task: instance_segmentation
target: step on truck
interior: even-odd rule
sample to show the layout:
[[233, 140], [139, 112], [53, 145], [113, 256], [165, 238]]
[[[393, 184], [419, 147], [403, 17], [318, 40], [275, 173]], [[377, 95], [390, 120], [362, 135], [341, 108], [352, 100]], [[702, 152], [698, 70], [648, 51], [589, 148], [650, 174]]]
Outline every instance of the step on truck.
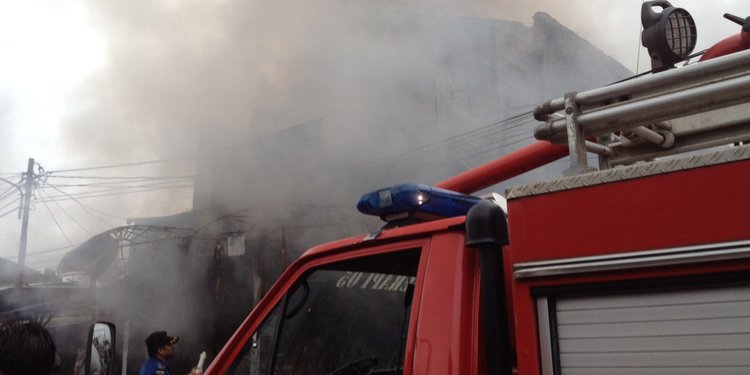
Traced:
[[[533, 131], [539, 142], [434, 185], [405, 184], [377, 190], [360, 198], [359, 211], [380, 217], [387, 223], [376, 231], [311, 248], [287, 269], [206, 369], [209, 374], [750, 374], [750, 145], [750, 32], [750, 20], [725, 14], [743, 30], [710, 48], [697, 62], [674, 68], [674, 64], [688, 58], [697, 40], [691, 14], [664, 1], [651, 1], [643, 4], [643, 43], [649, 50], [654, 72], [611, 85], [546, 101], [533, 112], [540, 125]], [[560, 178], [506, 189], [506, 202], [495, 193], [482, 198], [472, 194], [568, 155], [571, 163]]]

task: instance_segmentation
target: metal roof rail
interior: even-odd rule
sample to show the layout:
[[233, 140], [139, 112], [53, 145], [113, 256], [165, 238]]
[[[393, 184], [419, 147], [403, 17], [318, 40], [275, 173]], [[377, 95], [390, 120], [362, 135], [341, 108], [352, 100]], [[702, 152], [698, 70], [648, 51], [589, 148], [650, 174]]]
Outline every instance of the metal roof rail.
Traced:
[[593, 169], [587, 165], [586, 151], [599, 154], [601, 169], [724, 144], [750, 141], [750, 88], [750, 51], [743, 51], [711, 60], [579, 93], [568, 93], [564, 97], [545, 102], [534, 111], [534, 118], [545, 123], [536, 128], [534, 134], [537, 139], [568, 145], [571, 157], [571, 167], [564, 173], [568, 175], [587, 172]]

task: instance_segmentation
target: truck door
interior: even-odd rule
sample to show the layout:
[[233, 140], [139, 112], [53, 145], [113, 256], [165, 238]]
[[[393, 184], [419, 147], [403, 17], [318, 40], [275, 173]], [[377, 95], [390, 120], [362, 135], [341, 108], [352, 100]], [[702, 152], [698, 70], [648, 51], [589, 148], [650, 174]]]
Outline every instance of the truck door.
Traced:
[[405, 360], [405, 350], [415, 283], [422, 253], [421, 247], [411, 247], [317, 266], [303, 271], [263, 321], [246, 340], [239, 355], [229, 367], [227, 373], [236, 374], [357, 374], [361, 373], [402, 374]]

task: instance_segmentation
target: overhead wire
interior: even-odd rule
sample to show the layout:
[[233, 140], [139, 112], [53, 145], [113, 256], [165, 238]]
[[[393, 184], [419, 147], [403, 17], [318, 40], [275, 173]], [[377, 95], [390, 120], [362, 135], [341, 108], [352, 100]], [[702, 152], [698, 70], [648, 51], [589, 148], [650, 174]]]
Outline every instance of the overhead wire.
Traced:
[[6, 198], [12, 191], [16, 190], [15, 187], [10, 187], [10, 188], [1, 194], [0, 195], [0, 201]]
[[[501, 132], [497, 132], [483, 137], [484, 143], [483, 145], [471, 148], [467, 148], [455, 150], [458, 146], [465, 146], [466, 144], [451, 145], [454, 149], [451, 154], [452, 156], [458, 153], [469, 151], [480, 151], [473, 153], [477, 155], [492, 151], [499, 150], [508, 146], [511, 144], [516, 144], [515, 139], [520, 136], [523, 136], [522, 141], [531, 139], [534, 137], [528, 135], [524, 132], [519, 132], [508, 134]], [[430, 155], [422, 155], [422, 157], [428, 156]]]
[[72, 193], [70, 195], [87, 195], [95, 193], [107, 193], [121, 191], [125, 191], [142, 188], [151, 189], [161, 189], [180, 188], [186, 186], [192, 186], [192, 181], [174, 181], [176, 182], [168, 181], [169, 182], [162, 181], [160, 182], [156, 182], [137, 185], [123, 184], [125, 185], [98, 185], [76, 184], [54, 184], [58, 187], [81, 188], [91, 188], [85, 191]]
[[421, 152], [425, 149], [444, 146], [447, 144], [454, 143], [467, 137], [469, 141], [474, 141], [481, 138], [513, 129], [528, 123], [528, 121], [524, 121], [510, 126], [504, 126], [504, 125], [513, 123], [524, 118], [533, 112], [529, 111], [515, 115], [505, 119], [494, 122], [439, 140], [439, 141], [415, 147], [395, 155], [393, 157], [397, 158]]
[[[77, 220], [65, 210], [59, 202], [55, 201], [53, 201], [58, 208], [71, 220], [80, 227], [83, 231], [90, 235], [92, 232], [90, 231], [85, 227]], [[46, 194], [49, 198], [50, 193], [46, 191], [44, 187], [43, 186], [40, 190], [42, 194]]]
[[63, 236], [67, 241], [70, 245], [72, 242], [65, 232], [50, 208], [49, 207], [45, 201], [42, 201], [43, 205], [44, 205], [53, 221], [56, 225]]
[[[0, 197], [0, 202], [5, 200], [9, 198], [10, 198], [12, 197], [8, 195], [6, 196]], [[20, 199], [20, 196], [17, 196], [14, 200], [14, 201]]]
[[486, 140], [483, 144], [476, 147], [466, 148], [464, 150], [476, 151], [489, 150], [496, 150], [504, 148], [511, 144], [515, 144], [515, 141], [520, 139], [525, 140], [529, 140], [533, 139], [533, 136], [523, 129], [513, 132], [509, 131], [507, 134], [503, 132], [499, 132], [485, 138]]
[[527, 111], [507, 118], [502, 120], [497, 121], [430, 143], [418, 146], [394, 155], [387, 160], [382, 160], [376, 161], [363, 168], [358, 168], [366, 171], [370, 171], [379, 167], [392, 164], [397, 162], [401, 163], [407, 160], [414, 162], [416, 158], [422, 159], [440, 153], [444, 153], [449, 148], [463, 146], [484, 139], [486, 144], [492, 143], [491, 147], [498, 148], [494, 140], [491, 142], [486, 141], [489, 137], [496, 136], [528, 124], [532, 122], [531, 111]]
[[[21, 197], [17, 197], [17, 198], [3, 206], [4, 207], [0, 207], [0, 211], [1, 211], [14, 204], [15, 203], [20, 201], [21, 199]], [[16, 208], [14, 208], [11, 212], [16, 210]], [[5, 215], [4, 213], [3, 216]]]
[[[75, 248], [82, 244], [71, 244], [67, 245], [48, 249], [36, 251], [30, 251], [26, 253], [26, 258], [40, 255], [54, 253], [70, 249]], [[46, 259], [44, 260], [34, 261], [30, 262], [26, 262], [26, 266], [35, 266], [39, 264], [45, 264], [49, 263], [54, 264], [60, 261], [56, 259]], [[3, 258], [13, 260], [18, 258], [18, 256], [12, 256]]]
[[146, 181], [149, 180], [153, 180], [186, 179], [193, 178], [197, 175], [188, 175], [166, 176], [107, 176], [65, 175], [57, 175], [52, 172], [47, 172], [52, 174], [48, 178], [73, 179], [81, 179], [104, 180], [142, 180]]
[[46, 171], [49, 173], [61, 173], [79, 171], [106, 169], [126, 167], [137, 166], [151, 164], [165, 163], [178, 161], [189, 160], [195, 159], [192, 157], [183, 157], [179, 158], [154, 160], [140, 162], [117, 164], [100, 166], [80, 168], [62, 169], [58, 170], [54, 170]]
[[[179, 182], [192, 179], [194, 177], [184, 178], [186, 179], [176, 180], [159, 181], [157, 180], [145, 180], [141, 179], [137, 180], [113, 181], [102, 182], [80, 183], [57, 183], [56, 185], [59, 187], [91, 187], [114, 188], [137, 187], [147, 187], [154, 186], [162, 184], [175, 182]], [[146, 185], [130, 185], [132, 183], [149, 183]], [[154, 181], [149, 184], [150, 181]], [[117, 185], [119, 183], [122, 185]]]
[[7, 211], [0, 214], [0, 218], [1, 218], [10, 214], [17, 211], [17, 208], [13, 208], [13, 209]]
[[[47, 185], [58, 191], [63, 194], [69, 197], [84, 209], [88, 213], [93, 217], [105, 223], [111, 227], [116, 227], [116, 225], [111, 223], [99, 216], [94, 213], [98, 211], [83, 204], [76, 198], [71, 196], [66, 192], [57, 187], [53, 184], [47, 182]], [[109, 217], [121, 220], [127, 220], [125, 219], [101, 212], [98, 212], [102, 215], [109, 216]]]
[[[401, 163], [405, 160], [409, 160], [413, 162], [417, 159], [422, 159], [427, 158], [439, 153], [451, 153], [451, 157], [459, 160], [463, 160], [493, 151], [495, 151], [530, 139], [534, 136], [527, 136], [516, 141], [515, 138], [526, 133], [522, 131], [508, 135], [505, 134], [510, 131], [532, 123], [534, 119], [523, 119], [524, 116], [528, 115], [532, 112], [526, 112], [512, 117], [483, 126], [480, 128], [468, 131], [430, 144], [429, 146], [443, 146], [441, 147], [422, 147], [407, 159], [403, 158], [392, 160], [388, 162], [381, 162], [384, 164], [397, 162]], [[471, 148], [455, 149], [472, 144], [480, 139], [484, 141], [482, 146]], [[498, 128], [482, 132], [477, 132], [478, 129], [486, 129], [494, 125]], [[466, 153], [470, 151], [477, 151], [467, 156]], [[502, 124], [512, 124], [509, 126], [496, 126]], [[464, 138], [470, 134], [475, 136], [471, 138]], [[501, 141], [513, 140], [510, 142], [503, 142]]]
[[66, 201], [72, 199], [86, 199], [120, 195], [131, 194], [154, 191], [165, 190], [170, 190], [192, 188], [192, 184], [188, 185], [180, 185], [160, 187], [146, 188], [136, 190], [122, 189], [103, 190], [94, 192], [78, 193], [71, 194], [67, 193], [63, 195], [52, 196], [44, 200], [48, 202], [57, 201]]
[[10, 185], [10, 187], [0, 195], [0, 200], [4, 198], [8, 194], [15, 189], [20, 191], [20, 184], [22, 183], [23, 179], [17, 183], [15, 183], [9, 180], [0, 177], [0, 181]]

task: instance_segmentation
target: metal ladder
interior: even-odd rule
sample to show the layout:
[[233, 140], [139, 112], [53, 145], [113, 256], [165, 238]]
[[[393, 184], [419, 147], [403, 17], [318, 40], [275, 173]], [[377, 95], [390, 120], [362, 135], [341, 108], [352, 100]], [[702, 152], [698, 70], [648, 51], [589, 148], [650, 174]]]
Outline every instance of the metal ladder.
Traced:
[[536, 139], [569, 145], [571, 167], [564, 172], [568, 176], [596, 170], [587, 163], [587, 151], [599, 155], [599, 168], [603, 169], [716, 146], [750, 142], [750, 50], [659, 73], [579, 93], [571, 92], [560, 98], [545, 102], [535, 110], [534, 117], [543, 123], [534, 130]]

